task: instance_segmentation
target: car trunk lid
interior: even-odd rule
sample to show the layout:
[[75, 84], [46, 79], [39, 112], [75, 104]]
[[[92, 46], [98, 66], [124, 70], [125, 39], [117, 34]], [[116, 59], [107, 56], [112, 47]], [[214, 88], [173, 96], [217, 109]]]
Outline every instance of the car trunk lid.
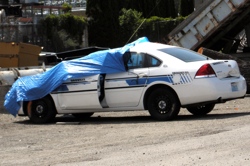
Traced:
[[224, 78], [233, 77], [238, 77], [240, 76], [240, 72], [237, 62], [233, 60], [218, 60], [214, 61], [214, 59], [210, 64], [215, 72], [217, 77], [220, 79]]

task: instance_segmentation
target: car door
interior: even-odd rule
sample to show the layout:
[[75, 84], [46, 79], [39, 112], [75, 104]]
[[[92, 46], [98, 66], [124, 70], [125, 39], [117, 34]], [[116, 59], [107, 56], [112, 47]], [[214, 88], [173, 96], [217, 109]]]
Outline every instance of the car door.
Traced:
[[68, 80], [68, 81], [63, 84], [52, 93], [57, 93], [58, 102], [62, 110], [68, 109], [72, 110], [81, 109], [81, 110], [88, 109], [98, 109], [102, 108], [99, 101], [100, 92], [99, 89], [99, 80], [100, 76], [99, 74], [97, 75], [91, 76], [83, 78], [73, 79]]
[[105, 79], [105, 83], [104, 87], [105, 91], [105, 99], [108, 107], [133, 107], [138, 105], [144, 89], [147, 84], [147, 78], [149, 70], [146, 64], [146, 55], [142, 53], [130, 53], [128, 56], [130, 57], [127, 64], [125, 64], [127, 68], [126, 72], [111, 74], [107, 74]]

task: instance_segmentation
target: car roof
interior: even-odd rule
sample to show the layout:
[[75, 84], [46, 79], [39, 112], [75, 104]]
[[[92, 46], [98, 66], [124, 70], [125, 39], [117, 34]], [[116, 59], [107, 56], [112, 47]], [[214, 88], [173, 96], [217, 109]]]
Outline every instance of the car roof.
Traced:
[[160, 43], [148, 42], [144, 42], [146, 43], [140, 43], [131, 48], [130, 49], [131, 52], [135, 51], [136, 52], [142, 52], [143, 49], [143, 52], [151, 50], [156, 50], [166, 48], [176, 48], [176, 46], [169, 45]]

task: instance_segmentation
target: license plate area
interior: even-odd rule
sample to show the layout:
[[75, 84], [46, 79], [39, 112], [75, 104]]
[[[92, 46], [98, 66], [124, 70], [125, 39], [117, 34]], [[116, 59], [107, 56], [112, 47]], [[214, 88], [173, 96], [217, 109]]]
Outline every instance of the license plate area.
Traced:
[[237, 82], [232, 82], [231, 84], [231, 88], [232, 92], [237, 91], [238, 91], [238, 86]]

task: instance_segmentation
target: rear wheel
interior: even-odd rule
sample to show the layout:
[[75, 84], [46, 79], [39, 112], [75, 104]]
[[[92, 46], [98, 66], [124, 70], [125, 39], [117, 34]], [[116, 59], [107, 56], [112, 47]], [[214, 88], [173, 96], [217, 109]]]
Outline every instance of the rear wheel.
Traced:
[[191, 107], [187, 107], [187, 110], [194, 115], [198, 116], [202, 116], [207, 114], [213, 110], [215, 105], [214, 103], [210, 103], [212, 104], [208, 104], [199, 106]]
[[165, 89], [156, 89], [149, 95], [147, 103], [148, 107], [148, 110], [150, 114], [154, 119], [163, 121], [164, 120], [170, 120], [176, 117], [178, 114], [180, 110], [180, 106], [179, 101], [177, 97], [171, 90]]
[[79, 119], [86, 119], [91, 117], [94, 113], [95, 112], [90, 112], [88, 113], [76, 113], [72, 114], [73, 116]]
[[29, 102], [28, 107], [28, 109], [27, 113], [29, 117], [29, 118], [33, 123], [40, 124], [51, 122], [55, 118], [56, 114], [56, 110], [53, 103], [52, 99], [51, 99], [48, 97], [44, 97], [44, 98], [36, 100]]

